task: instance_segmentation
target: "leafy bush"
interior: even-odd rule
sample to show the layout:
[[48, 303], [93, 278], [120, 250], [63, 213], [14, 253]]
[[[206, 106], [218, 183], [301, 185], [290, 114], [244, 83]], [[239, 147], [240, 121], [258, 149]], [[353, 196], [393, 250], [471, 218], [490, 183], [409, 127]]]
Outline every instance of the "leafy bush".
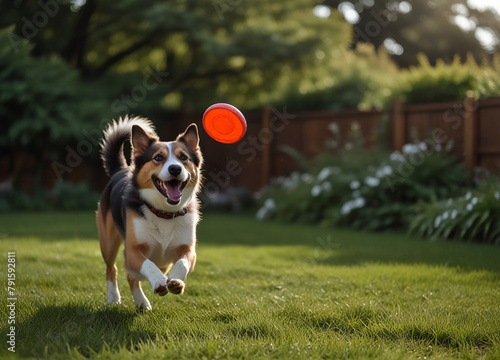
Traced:
[[76, 184], [64, 181], [59, 181], [49, 192], [49, 198], [54, 208], [56, 209], [72, 211], [77, 210], [89, 210], [97, 208], [97, 203], [100, 197], [99, 193], [93, 190], [85, 183], [78, 183]]
[[244, 187], [229, 187], [223, 191], [217, 192], [211, 192], [206, 189], [202, 190], [202, 192], [199, 196], [201, 203], [202, 212], [225, 212], [236, 213], [247, 212], [255, 209], [255, 200], [252, 192]]
[[99, 193], [93, 190], [85, 183], [80, 183], [76, 184], [63, 181], [59, 181], [53, 189], [49, 190], [36, 191], [32, 194], [27, 194], [21, 191], [12, 189], [0, 192], [0, 212], [23, 211], [36, 211], [59, 210], [73, 211], [76, 210], [93, 210], [97, 208], [97, 203], [100, 197]]
[[329, 65], [317, 70], [322, 72], [322, 76], [308, 77], [302, 76], [291, 81], [294, 86], [289, 86], [284, 90], [285, 98], [274, 104], [278, 107], [286, 106], [291, 111], [318, 110], [337, 110], [357, 108], [365, 110], [373, 108], [381, 108], [389, 102], [398, 72], [397, 68], [385, 51], [381, 50], [377, 52], [372, 45], [360, 44], [356, 52], [348, 50], [336, 53]]
[[441, 238], [447, 239], [484, 242], [495, 244], [500, 244], [500, 223], [498, 220], [500, 217], [500, 181], [498, 179], [481, 184], [478, 189], [469, 192], [464, 196], [447, 200], [429, 203], [419, 203], [416, 208], [417, 214], [411, 222], [409, 230], [411, 234], [432, 239]]
[[498, 56], [495, 57], [492, 65], [485, 64], [479, 67], [472, 57], [469, 57], [464, 64], [457, 55], [451, 64], [447, 64], [439, 59], [435, 66], [431, 65], [427, 58], [424, 54], [419, 54], [419, 65], [408, 70], [403, 70], [399, 75], [399, 81], [400, 87], [395, 92], [404, 98], [406, 103], [423, 103], [432, 102], [463, 101], [466, 95], [473, 95], [467, 92], [472, 91], [474, 96], [479, 97], [496, 96], [500, 96], [500, 74], [499, 70], [500, 62]]
[[353, 149], [327, 152], [317, 159], [317, 165], [311, 173], [295, 173], [290, 176], [277, 178], [264, 190], [260, 201], [261, 207], [257, 213], [257, 218], [262, 219], [272, 218], [285, 221], [296, 222], [321, 223], [331, 225], [337, 225], [366, 230], [381, 230], [395, 228], [405, 228], [415, 213], [414, 205], [420, 201], [429, 201], [446, 198], [459, 194], [466, 181], [466, 169], [449, 152], [449, 147], [444, 149], [439, 146], [431, 147], [425, 143], [404, 145], [403, 153], [396, 152], [390, 153], [381, 150], [368, 153], [357, 146], [351, 145]]

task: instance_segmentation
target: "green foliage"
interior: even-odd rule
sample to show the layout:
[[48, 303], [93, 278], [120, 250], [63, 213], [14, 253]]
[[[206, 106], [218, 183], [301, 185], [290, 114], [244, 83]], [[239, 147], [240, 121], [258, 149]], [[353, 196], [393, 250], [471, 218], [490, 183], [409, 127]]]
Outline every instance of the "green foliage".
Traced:
[[443, 201], [428, 203], [420, 203], [416, 208], [418, 213], [411, 222], [409, 230], [411, 234], [431, 239], [442, 238], [456, 240], [483, 242], [494, 244], [500, 244], [500, 223], [498, 220], [500, 217], [500, 182], [497, 178], [481, 184], [478, 189], [469, 192], [464, 196]]
[[[500, 96], [500, 74], [498, 61], [498, 57], [495, 57], [493, 65], [486, 64], [481, 67], [478, 66], [471, 56], [466, 62], [461, 64], [460, 59], [457, 55], [449, 65], [439, 59], [434, 67], [429, 62], [427, 58], [424, 54], [419, 54], [419, 65], [408, 70], [402, 70], [400, 77], [400, 82], [396, 86], [400, 88], [395, 92], [404, 98], [406, 103], [423, 103], [434, 102], [463, 101], [466, 95], [470, 95], [478, 97], [493, 96]], [[467, 93], [470, 91], [474, 93]]]
[[96, 209], [100, 194], [93, 190], [85, 183], [74, 184], [69, 182], [59, 181], [52, 190], [47, 190], [40, 189], [30, 194], [17, 190], [0, 191], [0, 213], [5, 213], [15, 211], [40, 211], [59, 210], [70, 211], [89, 210]]
[[231, 213], [246, 213], [254, 211], [256, 206], [254, 196], [252, 192], [246, 188], [242, 187], [231, 187], [219, 192], [205, 191], [203, 189], [199, 197], [201, 204], [201, 209], [202, 213], [216, 212]]
[[369, 155], [358, 146], [348, 150], [338, 150], [324, 154], [316, 160], [316, 166], [310, 174], [294, 174], [287, 178], [278, 178], [264, 190], [261, 200], [261, 208], [256, 216], [261, 219], [271, 218], [291, 222], [321, 223], [329, 225], [338, 225], [365, 230], [379, 230], [405, 228], [415, 213], [414, 206], [417, 202], [448, 198], [461, 192], [466, 180], [466, 172], [463, 164], [459, 164], [454, 156], [439, 147], [433, 149], [424, 143], [404, 145], [403, 153], [396, 152], [391, 154], [381, 151], [373, 151]]
[[316, 74], [312, 74], [306, 79], [296, 79], [297, 86], [291, 88], [284, 96], [281, 106], [286, 105], [291, 111], [318, 110], [337, 110], [358, 108], [364, 110], [383, 107], [389, 103], [398, 70], [385, 51], [376, 51], [372, 45], [360, 45], [356, 52], [348, 51], [337, 52], [330, 56], [331, 61], [322, 68], [315, 70]]
[[[282, 91], [291, 73], [298, 75], [304, 71], [318, 69], [329, 61], [326, 57], [321, 61], [315, 55], [316, 50], [326, 53], [347, 46], [351, 30], [337, 12], [327, 19], [322, 19], [313, 15], [313, 9], [317, 2], [313, 0], [298, 0], [291, 2], [279, 2], [271, 4], [267, 1], [221, 1], [195, 2], [183, 0], [160, 2], [154, 0], [132, 1], [99, 1], [89, 0], [83, 6], [70, 8], [69, 4], [60, 4], [58, 10], [32, 40], [40, 54], [57, 54], [86, 76], [97, 79], [109, 73], [128, 74], [145, 74], [148, 68], [159, 69], [170, 74], [160, 86], [165, 99], [163, 105], [173, 108], [187, 107], [203, 110], [214, 102], [226, 101], [245, 108], [260, 106], [270, 96]], [[3, 14], [0, 22], [16, 23], [16, 34], [21, 35], [26, 27], [23, 17], [30, 21], [41, 8], [35, 4], [28, 6], [15, 6], [0, 4], [0, 10]]]
[[99, 97], [98, 89], [90, 87], [80, 79], [78, 72], [63, 61], [55, 57], [47, 58], [35, 58], [30, 55], [32, 45], [25, 41], [18, 42], [15, 48], [12, 44], [12, 28], [7, 28], [0, 31], [0, 116], [6, 130], [0, 133], [0, 146], [10, 148], [31, 150], [34, 154], [40, 154], [47, 149], [47, 143], [53, 149], [78, 137], [79, 132], [90, 124], [96, 123], [109, 112]]
[[[489, 56], [500, 49], [500, 44], [496, 43], [490, 49], [485, 49], [476, 36], [475, 30], [480, 29], [490, 31], [495, 38], [500, 39], [500, 25], [496, 11], [485, 6], [480, 9], [471, 2], [464, 0], [449, 0], [431, 1], [408, 0], [405, 5], [411, 5], [411, 11], [407, 11], [404, 6], [391, 0], [366, 1], [348, 0], [325, 0], [324, 3], [334, 8], [351, 3], [360, 17], [353, 26], [353, 47], [367, 42], [372, 44], [376, 47], [382, 47], [389, 38], [401, 46], [401, 52], [396, 51], [391, 57], [401, 67], [407, 67], [418, 63], [417, 54], [421, 52], [425, 53], [433, 64], [439, 59], [443, 59], [448, 62], [452, 60], [454, 55], [459, 55], [465, 58], [466, 54], [472, 54], [477, 61]], [[465, 32], [457, 25], [456, 20], [466, 20], [470, 22], [471, 29]]]
[[74, 184], [69, 182], [59, 181], [49, 193], [49, 197], [54, 209], [60, 210], [73, 211], [88, 210], [97, 208], [97, 203], [100, 197], [99, 193], [93, 190], [85, 183]]

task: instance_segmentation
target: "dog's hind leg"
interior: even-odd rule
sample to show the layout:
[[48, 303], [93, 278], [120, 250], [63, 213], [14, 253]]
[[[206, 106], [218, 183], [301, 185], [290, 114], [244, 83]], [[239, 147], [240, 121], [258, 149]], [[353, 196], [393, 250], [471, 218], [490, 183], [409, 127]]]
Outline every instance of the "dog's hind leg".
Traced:
[[104, 218], [99, 205], [97, 217], [99, 235], [101, 252], [106, 265], [107, 293], [107, 304], [121, 304], [121, 298], [117, 283], [117, 268], [115, 263], [118, 251], [121, 244], [121, 238], [113, 222], [111, 213], [109, 210]]
[[140, 281], [136, 279], [130, 274], [128, 274], [127, 277], [133, 297], [135, 305], [138, 309], [142, 309], [148, 311], [152, 309], [151, 305], [149, 301], [146, 297], [142, 290], [140, 283]]

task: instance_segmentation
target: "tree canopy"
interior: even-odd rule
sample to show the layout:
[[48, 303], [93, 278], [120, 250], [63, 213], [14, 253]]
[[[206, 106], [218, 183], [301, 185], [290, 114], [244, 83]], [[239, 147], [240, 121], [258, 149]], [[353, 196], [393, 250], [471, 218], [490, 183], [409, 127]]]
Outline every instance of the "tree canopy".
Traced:
[[218, 0], [208, 2], [187, 0], [160, 2], [151, 0], [135, 1], [88, 0], [79, 6], [50, 0], [44, 3], [26, 2], [14, 7], [4, 3], [0, 7], [3, 25], [15, 22], [16, 28], [12, 37], [14, 45], [19, 37], [29, 38], [35, 45], [34, 54], [57, 55], [77, 69], [88, 79], [95, 79], [110, 73], [126, 74], [136, 72], [147, 73], [149, 68], [170, 74], [161, 85], [161, 91], [168, 95], [165, 100], [175, 106], [181, 102], [201, 109], [219, 98], [229, 97], [238, 105], [248, 107], [275, 90], [278, 85], [285, 86], [290, 73], [320, 66], [321, 60], [315, 55], [317, 50], [327, 54], [332, 50], [348, 46], [350, 28], [338, 14], [332, 19], [323, 19], [312, 14], [315, 1], [307, 0], [270, 2], [261, 0], [251, 2]]
[[[340, 11], [353, 26], [353, 34], [352, 47], [355, 48], [359, 42], [371, 43], [376, 47], [385, 46], [391, 55], [393, 60], [400, 66], [405, 67], [418, 64], [417, 53], [424, 53], [432, 64], [436, 63], [437, 59], [441, 59], [447, 62], [453, 61], [455, 55], [459, 55], [464, 60], [468, 54], [472, 54], [477, 61], [481, 61], [500, 49], [500, 15], [488, 9], [482, 11], [475, 8], [466, 0], [441, 0], [437, 1], [425, 0], [384, 0], [380, 1], [366, 0], [325, 0], [324, 4]], [[485, 48], [477, 37], [486, 31], [494, 40], [490, 48]]]

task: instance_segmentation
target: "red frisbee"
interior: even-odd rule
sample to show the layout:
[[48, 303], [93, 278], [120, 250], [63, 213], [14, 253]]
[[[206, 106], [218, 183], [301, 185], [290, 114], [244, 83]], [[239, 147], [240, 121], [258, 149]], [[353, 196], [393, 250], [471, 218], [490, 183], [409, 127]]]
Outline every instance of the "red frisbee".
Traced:
[[208, 135], [218, 142], [228, 144], [235, 143], [243, 138], [247, 128], [247, 123], [242, 113], [235, 107], [231, 105], [223, 103], [218, 103], [210, 106], [204, 113], [202, 121], [203, 126]]

